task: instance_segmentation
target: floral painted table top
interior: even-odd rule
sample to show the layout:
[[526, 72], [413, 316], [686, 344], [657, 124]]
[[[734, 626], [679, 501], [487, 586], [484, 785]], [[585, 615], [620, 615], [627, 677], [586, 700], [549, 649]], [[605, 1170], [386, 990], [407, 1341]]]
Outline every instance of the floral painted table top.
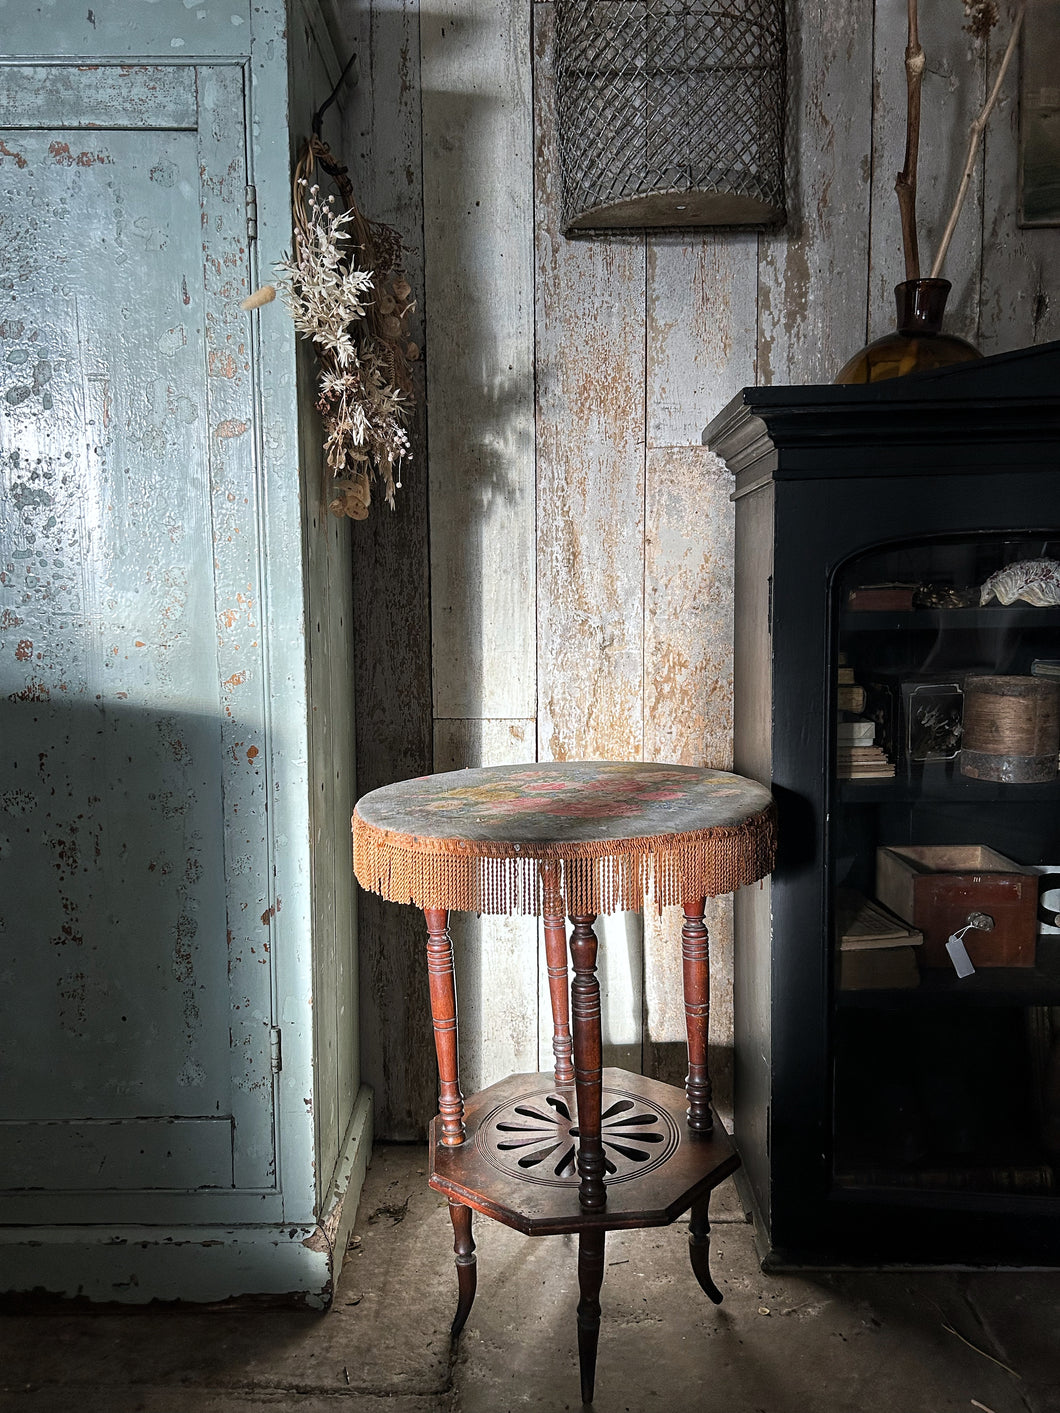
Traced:
[[355, 814], [374, 827], [401, 834], [515, 845], [558, 844], [670, 834], [736, 825], [759, 813], [770, 804], [769, 792], [756, 783], [722, 771], [670, 765], [612, 762], [578, 762], [489, 767], [426, 776], [385, 787], [363, 796]]
[[639, 907], [648, 891], [662, 904], [683, 901], [690, 893], [710, 897], [765, 875], [772, 867], [775, 829], [772, 797], [763, 786], [734, 774], [708, 769], [636, 762], [567, 762], [479, 768], [423, 777], [384, 787], [361, 798], [353, 818], [355, 872], [362, 885], [394, 901], [480, 912], [537, 911], [540, 903], [536, 864], [549, 859], [562, 862], [569, 909], [575, 892], [592, 912]]

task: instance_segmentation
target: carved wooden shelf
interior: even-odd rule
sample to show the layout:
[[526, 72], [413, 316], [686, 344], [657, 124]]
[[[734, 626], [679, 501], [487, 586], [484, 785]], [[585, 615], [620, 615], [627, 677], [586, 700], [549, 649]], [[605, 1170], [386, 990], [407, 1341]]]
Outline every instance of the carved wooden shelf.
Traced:
[[437, 1118], [430, 1127], [430, 1184], [434, 1189], [530, 1236], [577, 1233], [587, 1228], [614, 1230], [669, 1225], [738, 1168], [739, 1158], [717, 1119], [712, 1134], [690, 1134], [685, 1120], [685, 1090], [611, 1067], [603, 1071], [601, 1133], [606, 1163], [607, 1207], [587, 1212], [578, 1201], [579, 1179], [575, 1163], [577, 1132], [576, 1087], [557, 1087], [551, 1072], [513, 1075], [465, 1100], [465, 1143], [449, 1148], [436, 1141]]

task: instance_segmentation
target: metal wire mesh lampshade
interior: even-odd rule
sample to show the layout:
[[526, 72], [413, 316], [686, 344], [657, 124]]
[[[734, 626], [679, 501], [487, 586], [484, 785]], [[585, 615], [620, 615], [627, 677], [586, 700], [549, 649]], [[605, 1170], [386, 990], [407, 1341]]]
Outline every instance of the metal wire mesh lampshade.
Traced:
[[634, 228], [727, 227], [764, 228], [778, 225], [784, 218], [783, 167], [784, 45], [783, 0], [556, 0], [557, 121], [564, 233]]

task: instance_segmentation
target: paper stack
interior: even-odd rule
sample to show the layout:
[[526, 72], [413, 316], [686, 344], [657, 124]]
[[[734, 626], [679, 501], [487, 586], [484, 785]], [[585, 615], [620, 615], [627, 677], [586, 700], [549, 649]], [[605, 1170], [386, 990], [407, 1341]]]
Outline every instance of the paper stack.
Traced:
[[914, 949], [923, 944], [923, 933], [855, 890], [838, 889], [836, 897], [836, 930], [839, 949], [839, 989], [905, 989], [919, 986], [919, 970]]
[[896, 768], [882, 749], [875, 744], [876, 724], [873, 720], [840, 712], [837, 728], [837, 774], [840, 779], [894, 777]]

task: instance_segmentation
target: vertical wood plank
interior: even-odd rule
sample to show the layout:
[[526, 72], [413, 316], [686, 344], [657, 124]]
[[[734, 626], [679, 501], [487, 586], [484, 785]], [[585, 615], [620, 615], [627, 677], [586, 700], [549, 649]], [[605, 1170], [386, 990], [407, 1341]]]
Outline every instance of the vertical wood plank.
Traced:
[[[706, 447], [649, 450], [647, 461], [647, 492], [645, 660], [645, 757], [650, 759], [731, 769], [732, 742], [733, 590], [734, 514], [729, 498], [733, 478]], [[648, 908], [644, 914], [645, 1068], [668, 1083], [682, 1083], [686, 1066], [681, 966], [681, 911], [675, 908], [659, 914]], [[731, 1104], [732, 960], [731, 899], [709, 900], [705, 918], [710, 936], [711, 983], [710, 1046], [716, 1105], [725, 1113]]]
[[[763, 782], [772, 781], [772, 670], [770, 597], [772, 592], [775, 497], [772, 483], [743, 498], [739, 508], [741, 517], [741, 555], [734, 576], [736, 611], [734, 617], [734, 769]], [[771, 925], [770, 881], [738, 891], [733, 906], [733, 982], [735, 1031], [743, 1042], [734, 1056], [734, 1103], [733, 1128], [746, 1151], [755, 1155], [766, 1153], [766, 1130], [770, 1121], [772, 977], [771, 960], [755, 942]], [[753, 1173], [757, 1183], [762, 1173]]]
[[350, 525], [332, 519], [329, 540], [331, 671], [331, 711], [335, 729], [329, 766], [332, 777], [329, 827], [333, 837], [334, 862], [331, 883], [336, 919], [336, 965], [332, 985], [335, 996], [338, 1140], [341, 1145], [354, 1111], [361, 1085], [358, 997], [358, 926], [355, 882], [352, 872], [349, 845], [349, 822], [356, 796], [353, 690], [353, 586]]
[[[353, 677], [348, 670], [349, 628], [348, 604], [351, 591], [350, 522], [340, 523], [326, 513], [326, 485], [322, 454], [323, 432], [315, 412], [317, 367], [310, 343], [298, 340], [296, 370], [299, 393], [299, 462], [303, 474], [306, 523], [306, 609], [309, 681], [309, 804], [312, 864], [314, 1092], [312, 1106], [315, 1129], [317, 1202], [322, 1205], [337, 1165], [359, 1082], [359, 1062], [356, 1052], [356, 1020], [347, 1005], [355, 925], [346, 831], [353, 806]], [[288, 31], [292, 135], [298, 144], [311, 129], [311, 115], [328, 94], [340, 73], [317, 6], [303, 2], [291, 13]]]
[[758, 379], [761, 384], [830, 382], [843, 362], [865, 342], [872, 92], [872, 26], [867, 21], [863, 0], [792, 0], [788, 13], [788, 119], [786, 169], [788, 224], [783, 231], [761, 237], [759, 296]]
[[439, 717], [519, 718], [535, 714], [534, 593], [533, 256], [533, 151], [528, 6], [518, 0], [452, 0], [444, 8], [421, 11], [426, 297], [431, 320], [428, 356], [431, 545], [435, 711]]
[[535, 725], [533, 718], [488, 720], [479, 718], [465, 719], [440, 719], [435, 721], [435, 765], [437, 771], [442, 772], [488, 765], [516, 764], [534, 761]]
[[756, 382], [755, 345], [757, 314], [758, 238], [754, 233], [703, 234], [683, 240], [679, 236], [651, 235], [647, 236], [646, 447], [699, 445], [703, 427], [744, 387]]
[[[963, 167], [969, 127], [984, 99], [985, 48], [962, 29], [963, 9], [945, 0], [928, 0], [920, 6], [919, 38], [925, 52], [917, 206], [922, 276], [928, 276], [957, 191]], [[868, 337], [876, 338], [895, 328], [894, 286], [905, 278], [899, 207], [893, 185], [904, 158], [906, 124], [906, 86], [904, 60], [907, 33], [906, 0], [875, 0], [873, 155]], [[944, 329], [974, 341], [977, 336], [982, 214], [981, 166], [970, 189], [941, 274], [952, 282]]]
[[[340, 1139], [338, 1102], [337, 1011], [334, 984], [337, 967], [337, 944], [334, 896], [335, 853], [334, 820], [328, 788], [332, 779], [330, 756], [339, 745], [332, 737], [337, 725], [332, 702], [330, 638], [330, 530], [322, 504], [324, 487], [319, 424], [307, 416], [299, 427], [299, 458], [305, 483], [307, 552], [306, 630], [311, 645], [307, 657], [309, 676], [309, 798], [311, 846], [311, 885], [314, 943], [312, 954], [313, 978], [313, 1053], [315, 1082], [312, 1105], [316, 1137], [317, 1203], [322, 1201], [337, 1160]], [[300, 406], [313, 406], [316, 368], [309, 345], [299, 342], [297, 362]]]
[[[535, 918], [476, 916], [453, 913], [450, 917], [457, 971], [457, 993], [460, 1022], [460, 1067], [462, 1088], [467, 1095], [512, 1073], [538, 1070], [538, 926]], [[436, 723], [435, 761], [438, 772], [485, 765], [515, 764], [534, 759], [534, 720], [517, 720], [441, 720]]]
[[559, 170], [555, 143], [552, 62], [553, 6], [534, 6], [536, 132], [539, 581], [538, 595], [539, 759], [640, 758], [642, 745], [642, 661], [644, 438], [644, 241], [639, 235], [572, 241], [562, 238], [559, 223]]
[[[422, 363], [414, 367], [417, 407], [411, 434], [413, 457], [404, 469], [395, 512], [376, 504], [367, 520], [354, 525], [354, 650], [357, 793], [430, 771], [432, 753], [425, 377]], [[422, 186], [418, 0], [378, 0], [366, 7], [346, 7], [347, 42], [360, 53], [359, 80], [348, 101], [340, 137], [365, 213], [392, 225], [407, 242], [406, 273], [418, 304], [410, 333], [423, 345]], [[436, 1106], [433, 1052], [426, 982], [424, 924], [414, 910], [359, 893], [360, 1002], [363, 1078], [376, 1092], [376, 1135], [389, 1140], [421, 1140]]]
[[[986, 355], [1060, 338], [1060, 236], [1055, 228], [1020, 228], [1016, 225], [1018, 212], [1018, 157], [1020, 64], [1012, 63], [985, 135], [984, 216], [979, 348]], [[1002, 22], [991, 38], [988, 84], [992, 88], [1010, 31], [1015, 5], [1004, 5]], [[1022, 43], [1034, 43], [1032, 38], [1023, 37]]]
[[700, 446], [652, 450], [647, 459], [647, 531], [645, 537], [645, 751], [647, 758], [684, 764], [709, 764], [724, 768], [732, 755], [732, 574], [734, 527], [730, 473], [710, 451]]
[[[289, 764], [273, 726], [275, 657], [264, 658], [258, 637], [247, 640], [253, 603], [265, 618], [264, 601], [279, 589], [280, 575], [271, 573], [266, 553], [274, 527], [271, 511], [256, 525], [252, 519], [259, 472], [250, 436], [218, 437], [218, 427], [246, 429], [252, 421], [250, 372], [243, 358], [247, 333], [238, 305], [250, 272], [245, 264], [238, 276], [231, 266], [246, 234], [245, 213], [234, 194], [246, 180], [243, 73], [235, 66], [203, 66], [196, 71], [200, 110], [198, 142], [203, 198], [201, 217], [203, 268], [207, 299], [208, 368], [219, 367], [229, 356], [236, 364], [235, 377], [208, 376], [206, 416], [212, 429], [210, 467], [214, 544], [220, 547], [215, 592], [219, 680], [234, 684], [221, 721], [221, 744], [227, 758], [240, 763], [239, 777], [224, 772], [226, 891], [231, 930], [228, 975], [232, 1003], [231, 1038], [233, 1053], [240, 1056], [233, 1071], [234, 1181], [238, 1187], [272, 1183], [276, 1161], [273, 1143], [264, 1136], [275, 1121], [269, 1052], [269, 1007], [240, 1005], [246, 995], [260, 994], [271, 969], [261, 967], [259, 948], [268, 941], [271, 960], [279, 950], [284, 930], [276, 925], [275, 898], [279, 898], [281, 881], [262, 847], [262, 821], [267, 814], [276, 829], [275, 801]], [[248, 752], [266, 745], [273, 756], [268, 780]], [[249, 922], [265, 914], [270, 926], [259, 933]], [[298, 816], [302, 840], [306, 839], [305, 796]], [[305, 721], [305, 697], [297, 702], [298, 720]], [[302, 899], [308, 923], [312, 899]], [[248, 869], [235, 861], [256, 860]]]

